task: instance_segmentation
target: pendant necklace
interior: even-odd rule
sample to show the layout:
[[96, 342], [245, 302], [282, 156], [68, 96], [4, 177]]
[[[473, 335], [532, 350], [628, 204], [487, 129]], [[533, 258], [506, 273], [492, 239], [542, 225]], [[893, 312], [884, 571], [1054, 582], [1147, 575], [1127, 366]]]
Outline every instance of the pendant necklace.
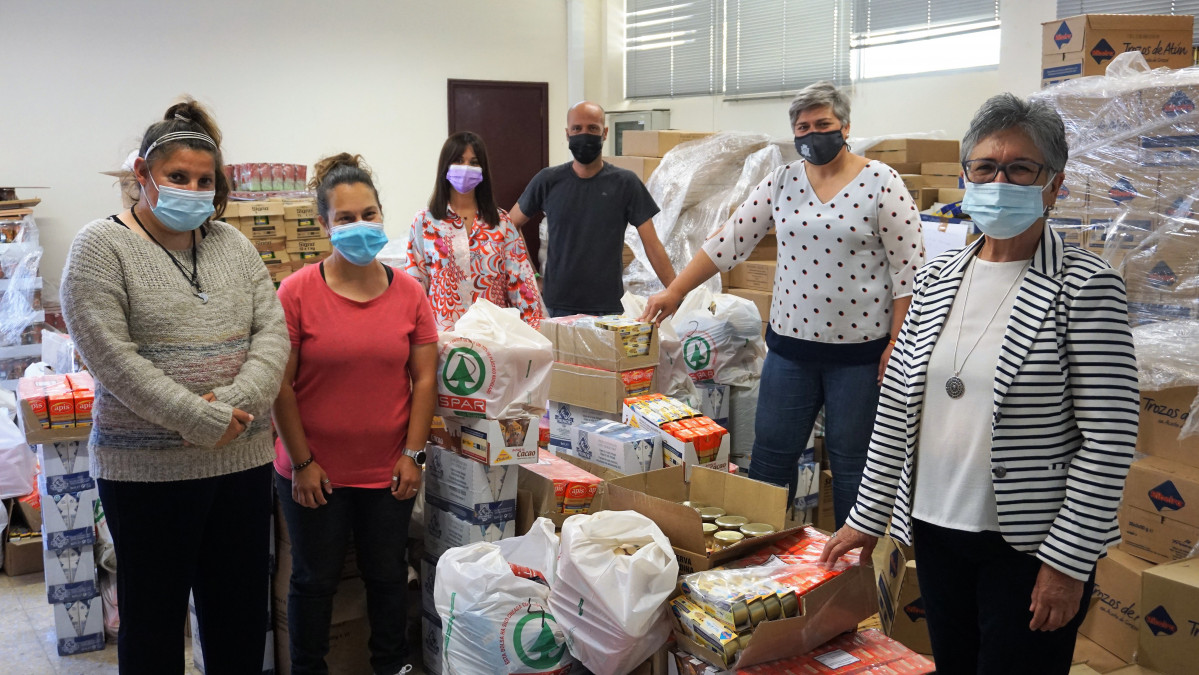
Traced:
[[957, 362], [958, 351], [968, 300], [969, 293], [977, 260], [971, 262], [970, 271], [970, 277], [967, 282], [957, 334], [955, 341], [953, 359], [953, 376], [947, 379], [945, 389], [948, 396], [953, 399], [961, 398], [965, 392], [964, 383], [959, 376], [970, 356], [986, 334], [1001, 309], [1006, 303], [1008, 297], [1022, 278], [1031, 261], [1026, 262], [1018, 273], [1008, 290], [970, 349], [965, 356], [960, 367]]
[[208, 294], [203, 291], [199, 282], [197, 266], [198, 260], [198, 247], [196, 239], [196, 231], [192, 231], [193, 246], [192, 250], [193, 258], [190, 276], [178, 260], [144, 225], [138, 216], [135, 207], [130, 210], [136, 222], [149, 237], [156, 244], [164, 251], [178, 270], [193, 289], [193, 294], [201, 300], [202, 304], [207, 304], [209, 300]]

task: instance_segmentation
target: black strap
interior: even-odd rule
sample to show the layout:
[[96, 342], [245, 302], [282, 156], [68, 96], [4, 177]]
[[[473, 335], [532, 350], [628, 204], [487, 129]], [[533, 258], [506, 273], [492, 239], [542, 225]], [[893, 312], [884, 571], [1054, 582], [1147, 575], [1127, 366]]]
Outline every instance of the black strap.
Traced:
[[[198, 257], [197, 234], [195, 230], [192, 231], [193, 238], [192, 251], [193, 256], [192, 265], [192, 271], [190, 277], [182, 265], [176, 258], [142, 223], [136, 213], [136, 207], [130, 209], [132, 215], [139, 226], [168, 256], [172, 262], [186, 280], [194, 289], [197, 294], [202, 294], [202, 289], [198, 279]], [[200, 296], [207, 302], [206, 296]]]
[[[394, 271], [390, 266], [383, 264], [387, 278], [388, 286], [390, 286], [394, 279]], [[325, 273], [324, 261], [319, 262], [319, 270], [323, 280], [327, 281]]]

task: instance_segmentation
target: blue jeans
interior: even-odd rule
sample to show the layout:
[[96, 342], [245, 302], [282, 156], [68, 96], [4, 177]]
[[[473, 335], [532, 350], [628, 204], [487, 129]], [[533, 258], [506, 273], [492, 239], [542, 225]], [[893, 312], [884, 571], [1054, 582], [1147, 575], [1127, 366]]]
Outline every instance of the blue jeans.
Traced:
[[799, 455], [806, 447], [819, 412], [825, 408], [825, 447], [833, 477], [833, 494], [836, 527], [840, 529], [854, 504], [865, 463], [879, 398], [878, 363], [855, 365], [820, 362], [796, 362], [769, 352], [763, 367], [755, 423], [755, 438], [749, 471], [750, 478], [788, 487], [789, 504], [794, 497]]
[[406, 538], [415, 499], [397, 501], [388, 489], [338, 488], [326, 496], [327, 504], [313, 510], [299, 505], [292, 500], [290, 480], [276, 474], [276, 487], [291, 542], [292, 568], [288, 598], [288, 624], [293, 675], [324, 674], [329, 672], [324, 658], [328, 651], [333, 598], [340, 581], [349, 539], [352, 531], [357, 555], [357, 564], [366, 586], [368, 618], [371, 630], [369, 644], [371, 668], [378, 673], [394, 673], [404, 666], [408, 655], [406, 631], [408, 588], [408, 567], [406, 559]]

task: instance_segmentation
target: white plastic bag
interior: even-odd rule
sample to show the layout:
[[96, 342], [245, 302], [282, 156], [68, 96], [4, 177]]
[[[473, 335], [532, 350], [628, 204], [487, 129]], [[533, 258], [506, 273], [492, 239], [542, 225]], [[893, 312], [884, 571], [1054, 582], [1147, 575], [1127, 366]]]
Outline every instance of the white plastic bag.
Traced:
[[683, 363], [694, 381], [710, 380], [720, 384], [748, 386], [760, 377], [762, 361], [765, 355], [765, 346], [761, 336], [762, 319], [755, 304], [750, 300], [726, 294], [714, 294], [701, 286], [688, 294], [671, 320], [671, 324], [682, 342]]
[[35, 481], [36, 457], [31, 448], [25, 443], [24, 434], [6, 415], [0, 415], [0, 498], [9, 498], [25, 496], [33, 491]]
[[[434, 592], [435, 606], [443, 625], [442, 666], [445, 675], [569, 674], [577, 671], [577, 663], [567, 648], [564, 634], [548, 608], [549, 587], [541, 582], [515, 575], [511, 565], [546, 564], [556, 554], [557, 542], [551, 521], [539, 518], [528, 535], [507, 540], [502, 544], [482, 542], [448, 550], [438, 562]], [[550, 571], [532, 569], [550, 576]]]
[[[682, 344], [670, 321], [664, 321], [659, 327], [660, 358], [656, 373], [658, 391], [666, 395], [694, 407], [700, 407], [700, 395], [683, 360]], [[622, 304], [625, 316], [636, 318], [644, 313], [647, 302], [646, 298], [626, 292], [622, 298]]]
[[484, 299], [480, 299], [458, 319], [453, 329], [442, 333], [439, 338], [438, 389], [437, 414], [505, 419], [521, 416], [542, 416], [548, 396], [553, 355], [551, 342], [521, 320], [516, 309], [503, 309]]
[[756, 437], [755, 429], [760, 383], [760, 379], [755, 379], [749, 386], [735, 385], [731, 387], [731, 399], [729, 425], [731, 443], [730, 460], [741, 469], [748, 470], [754, 442]]
[[[678, 574], [678, 564], [669, 541], [653, 521], [634, 511], [606, 511], [591, 515], [574, 515], [563, 524], [556, 582], [550, 592], [549, 605], [565, 632], [570, 651], [595, 675], [622, 675], [629, 672], [659, 649], [671, 632], [666, 603], [675, 591]], [[631, 555], [619, 555], [613, 550], [626, 543], [641, 546]]]

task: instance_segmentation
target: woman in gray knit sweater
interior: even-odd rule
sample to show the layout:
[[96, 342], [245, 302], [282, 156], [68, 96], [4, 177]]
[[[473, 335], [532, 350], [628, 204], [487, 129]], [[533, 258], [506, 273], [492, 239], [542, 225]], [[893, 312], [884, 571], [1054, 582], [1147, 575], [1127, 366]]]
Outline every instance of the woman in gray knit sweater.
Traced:
[[290, 350], [282, 309], [268, 273], [252, 244], [236, 229], [219, 221], [230, 190], [222, 170], [219, 130], [198, 104], [190, 100], [172, 106], [144, 135], [134, 169], [143, 196], [130, 211], [89, 223], [73, 241], [61, 284], [63, 312], [79, 352], [97, 382], [90, 447], [91, 465], [115, 543], [118, 571], [120, 673], [183, 673], [183, 637], [189, 590], [194, 594], [205, 662], [211, 674], [261, 672], [269, 598], [269, 527], [272, 505], [270, 464], [274, 456], [269, 412]]

